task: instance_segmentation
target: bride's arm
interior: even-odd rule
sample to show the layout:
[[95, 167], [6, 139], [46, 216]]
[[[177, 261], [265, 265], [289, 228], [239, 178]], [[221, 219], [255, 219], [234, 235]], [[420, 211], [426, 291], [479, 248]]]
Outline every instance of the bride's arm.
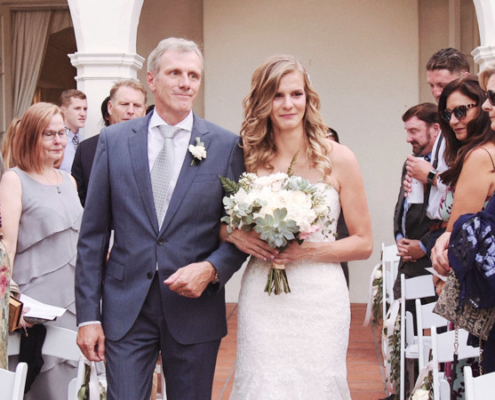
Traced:
[[230, 234], [227, 231], [227, 226], [222, 223], [220, 234], [220, 240], [223, 242], [228, 242], [233, 244], [240, 250], [245, 253], [264, 260], [271, 259], [279, 252], [272, 248], [265, 242], [261, 240], [256, 232], [252, 231], [248, 232], [236, 229]]
[[334, 242], [316, 243], [305, 242], [301, 245], [293, 243], [282, 253], [275, 257], [275, 261], [285, 263], [305, 259], [326, 262], [339, 262], [366, 259], [371, 255], [373, 244], [371, 222], [362, 178], [358, 162], [352, 151], [343, 145], [334, 144], [334, 149], [331, 154], [333, 167], [331, 176], [337, 181], [341, 205], [349, 232], [349, 237]]

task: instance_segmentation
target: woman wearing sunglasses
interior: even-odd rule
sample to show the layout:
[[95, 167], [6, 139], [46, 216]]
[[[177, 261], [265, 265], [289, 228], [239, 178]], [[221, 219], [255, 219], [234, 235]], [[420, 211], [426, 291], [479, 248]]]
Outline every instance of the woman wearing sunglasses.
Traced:
[[[475, 213], [481, 211], [495, 191], [495, 133], [493, 129], [495, 123], [486, 112], [487, 96], [484, 90], [480, 86], [476, 77], [469, 76], [454, 81], [445, 87], [439, 101], [440, 124], [446, 140], [445, 160], [450, 169], [441, 174], [441, 179], [448, 187], [447, 193], [441, 204], [441, 210], [443, 218], [448, 224], [445, 232], [437, 241], [432, 251], [432, 264], [436, 271], [442, 275], [447, 276], [450, 270], [448, 258], [448, 246], [453, 226], [459, 216], [469, 213]], [[483, 365], [485, 372], [491, 372], [495, 370], [495, 357], [486, 357], [487, 352], [493, 353], [495, 349], [495, 329], [490, 336], [484, 348], [485, 354]], [[434, 277], [437, 294], [441, 293], [444, 283], [440, 278]], [[495, 91], [495, 77], [491, 85]]]

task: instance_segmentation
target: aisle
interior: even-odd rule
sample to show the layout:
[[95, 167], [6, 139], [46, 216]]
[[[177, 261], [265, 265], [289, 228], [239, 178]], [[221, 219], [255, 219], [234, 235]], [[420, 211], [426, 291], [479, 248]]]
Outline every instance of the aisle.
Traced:
[[[351, 310], [352, 314], [350, 340], [347, 361], [348, 379], [352, 400], [376, 400], [386, 397], [384, 389], [383, 374], [379, 345], [378, 331], [374, 334], [371, 328], [362, 326], [366, 304], [351, 304]], [[236, 340], [237, 326], [237, 304], [229, 303], [227, 307], [227, 312], [229, 335], [222, 340], [217, 362], [212, 398], [216, 400], [228, 400], [233, 381], [235, 369]]]

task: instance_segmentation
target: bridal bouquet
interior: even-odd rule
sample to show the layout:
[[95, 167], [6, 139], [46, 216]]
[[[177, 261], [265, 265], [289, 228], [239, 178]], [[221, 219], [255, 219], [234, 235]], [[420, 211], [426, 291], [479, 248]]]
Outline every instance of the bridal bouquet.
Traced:
[[[223, 202], [227, 215], [221, 219], [227, 224], [228, 233], [232, 233], [234, 229], [241, 229], [245, 231], [253, 230], [260, 234], [260, 238], [266, 242], [273, 248], [283, 252], [291, 242], [296, 241], [300, 244], [314, 233], [330, 225], [329, 214], [330, 210], [325, 201], [323, 192], [307, 180], [290, 174], [280, 173], [260, 177], [252, 173], [243, 173], [237, 183], [227, 178], [220, 177], [224, 190], [231, 195], [224, 197]], [[265, 292], [269, 294], [273, 292], [277, 295], [283, 291], [288, 294], [290, 290], [284, 265], [272, 263], [265, 288]]]

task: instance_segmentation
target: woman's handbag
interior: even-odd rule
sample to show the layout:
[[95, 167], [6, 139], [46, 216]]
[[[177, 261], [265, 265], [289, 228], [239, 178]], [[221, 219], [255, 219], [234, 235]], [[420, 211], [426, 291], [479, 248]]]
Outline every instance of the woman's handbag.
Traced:
[[460, 306], [460, 302], [461, 286], [453, 270], [451, 270], [435, 307], [433, 311], [439, 315], [452, 322], [457, 326], [486, 341], [495, 322], [495, 308], [482, 309], [474, 307], [468, 303], [464, 304], [463, 310]]
[[494, 196], [485, 208], [485, 209], [475, 214], [467, 214], [460, 216], [454, 225], [450, 240], [448, 254], [451, 270], [434, 311], [459, 327], [486, 341], [495, 321], [495, 200]]

